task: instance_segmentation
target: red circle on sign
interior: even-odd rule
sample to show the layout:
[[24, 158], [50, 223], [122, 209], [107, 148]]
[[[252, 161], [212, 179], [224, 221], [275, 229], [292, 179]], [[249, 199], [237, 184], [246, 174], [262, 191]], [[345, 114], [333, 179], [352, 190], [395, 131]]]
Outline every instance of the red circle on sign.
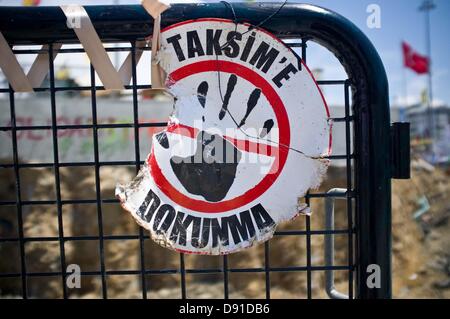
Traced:
[[255, 200], [268, 190], [278, 177], [283, 169], [286, 161], [290, 145], [290, 126], [288, 116], [283, 103], [280, 97], [271, 85], [261, 76], [254, 71], [244, 66], [233, 62], [216, 60], [198, 62], [184, 66], [172, 72], [168, 77], [171, 85], [191, 75], [204, 72], [217, 71], [227, 73], [233, 73], [251, 83], [256, 87], [260, 89], [272, 107], [277, 120], [279, 131], [279, 150], [271, 169], [268, 171], [273, 171], [274, 167], [278, 166], [274, 173], [268, 174], [253, 188], [241, 195], [231, 199], [218, 202], [210, 202], [191, 198], [185, 195], [175, 188], [166, 178], [162, 172], [153, 154], [153, 149], [147, 160], [150, 168], [150, 172], [156, 184], [159, 188], [166, 196], [179, 205], [197, 212], [210, 213], [217, 213], [229, 211], [243, 206]]

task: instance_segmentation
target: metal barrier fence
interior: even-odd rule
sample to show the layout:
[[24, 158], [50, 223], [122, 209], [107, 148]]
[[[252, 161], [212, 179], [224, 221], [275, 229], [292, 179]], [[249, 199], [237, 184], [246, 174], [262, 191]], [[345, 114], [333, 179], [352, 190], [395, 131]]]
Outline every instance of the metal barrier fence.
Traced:
[[[307, 297], [312, 298], [313, 271], [326, 271], [330, 280], [333, 271], [348, 271], [348, 298], [391, 298], [391, 231], [390, 176], [407, 177], [401, 160], [394, 167], [392, 159], [402, 155], [391, 151], [391, 135], [387, 79], [382, 63], [376, 51], [366, 37], [352, 23], [335, 13], [309, 5], [287, 4], [261, 27], [283, 39], [297, 39], [289, 42], [289, 46], [301, 48], [301, 58], [307, 64], [308, 42], [315, 41], [335, 54], [348, 74], [348, 79], [319, 81], [320, 86], [341, 86], [345, 104], [345, 117], [332, 119], [345, 125], [346, 153], [329, 156], [330, 160], [346, 160], [346, 190], [338, 192], [307, 193], [306, 201], [340, 198], [345, 200], [348, 224], [345, 230], [331, 228], [312, 230], [310, 216], [305, 217], [305, 231], [277, 231], [275, 236], [297, 236], [306, 238], [306, 265], [299, 267], [271, 267], [269, 255], [271, 245], [266, 241], [264, 248], [264, 267], [244, 269], [228, 267], [228, 256], [223, 256], [222, 267], [217, 269], [186, 269], [184, 255], [179, 253], [179, 267], [175, 269], [146, 269], [143, 250], [149, 237], [141, 228], [138, 235], [104, 235], [102, 204], [119, 202], [112, 198], [102, 198], [100, 191], [100, 167], [134, 165], [137, 173], [143, 163], [139, 150], [140, 141], [139, 128], [161, 126], [166, 123], [139, 123], [139, 109], [138, 90], [151, 88], [151, 85], [137, 85], [136, 60], [132, 59], [132, 83], [124, 88], [132, 92], [134, 122], [123, 124], [100, 124], [97, 120], [96, 93], [105, 89], [95, 83], [95, 71], [92, 65], [90, 71], [91, 85], [83, 87], [55, 87], [55, 71], [53, 59], [53, 43], [78, 43], [74, 31], [67, 28], [65, 17], [59, 7], [42, 7], [30, 8], [0, 7], [0, 29], [17, 54], [37, 54], [40, 50], [20, 49], [21, 45], [48, 44], [49, 64], [49, 87], [34, 88], [36, 92], [49, 92], [52, 124], [36, 126], [18, 126], [16, 122], [15, 93], [12, 89], [1, 89], [0, 93], [9, 94], [11, 125], [0, 129], [11, 133], [14, 162], [1, 164], [0, 169], [13, 168], [16, 180], [16, 201], [0, 201], [0, 205], [13, 207], [17, 209], [18, 238], [0, 238], [0, 242], [18, 242], [20, 249], [20, 273], [0, 273], [0, 278], [21, 278], [22, 296], [27, 299], [27, 281], [33, 277], [60, 276], [64, 297], [69, 297], [65, 281], [66, 275], [65, 243], [71, 241], [94, 240], [99, 242], [100, 271], [81, 272], [82, 276], [101, 276], [103, 298], [108, 296], [106, 277], [121, 275], [140, 275], [141, 281], [142, 297], [147, 299], [146, 274], [179, 274], [181, 281], [181, 297], [186, 298], [186, 274], [223, 274], [223, 298], [229, 297], [229, 273], [265, 274], [266, 298], [271, 296], [270, 275], [274, 272], [307, 273]], [[135, 52], [137, 41], [149, 36], [152, 31], [152, 18], [139, 6], [87, 6], [86, 10], [103, 42], [132, 44], [108, 48], [107, 52], [128, 51]], [[98, 142], [98, 131], [111, 128], [132, 128], [135, 135], [135, 161], [100, 162]], [[71, 90], [91, 92], [92, 124], [76, 125], [57, 125], [56, 93]], [[91, 129], [94, 146], [94, 162], [60, 163], [58, 156], [58, 131], [70, 129]], [[60, 167], [91, 167], [95, 168], [96, 197], [88, 200], [62, 200], [60, 185]], [[48, 163], [24, 163], [19, 161], [17, 141], [17, 134], [25, 130], [46, 130], [52, 133], [54, 159]], [[59, 233], [57, 237], [24, 237], [22, 209], [31, 205], [54, 205], [57, 209]], [[63, 230], [63, 206], [72, 204], [96, 204], [99, 230], [98, 236], [65, 236]], [[22, 199], [20, 169], [53, 167], [56, 200], [30, 201]], [[107, 271], [105, 267], [104, 254], [104, 241], [124, 241], [137, 239], [140, 243], [140, 269]], [[24, 248], [29, 242], [50, 241], [59, 243], [61, 271], [47, 272], [29, 272]], [[319, 234], [329, 239], [338, 234], [347, 236], [347, 263], [343, 266], [335, 266], [330, 263], [318, 266], [313, 265], [311, 258], [312, 243]], [[220, 3], [206, 4], [173, 5], [163, 16], [162, 27], [185, 20], [206, 17], [234, 18], [229, 8]], [[279, 4], [232, 4], [238, 20], [256, 25], [277, 9]], [[371, 289], [366, 285], [367, 267], [372, 264], [380, 265], [382, 285], [379, 289]], [[61, 48], [59, 54], [80, 52], [84, 49]], [[330, 296], [334, 298], [332, 278], [328, 286]]]

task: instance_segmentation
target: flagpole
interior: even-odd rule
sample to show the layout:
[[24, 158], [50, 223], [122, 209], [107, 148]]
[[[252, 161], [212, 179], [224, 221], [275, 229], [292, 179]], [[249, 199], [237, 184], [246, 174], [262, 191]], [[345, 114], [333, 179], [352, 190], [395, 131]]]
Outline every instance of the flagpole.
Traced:
[[433, 0], [424, 0], [419, 10], [425, 12], [426, 44], [427, 55], [429, 60], [428, 71], [428, 96], [429, 94], [428, 103], [428, 115], [430, 136], [433, 143], [435, 130], [434, 123], [432, 108], [433, 99], [432, 76], [432, 70], [431, 47], [431, 34], [430, 15], [430, 11], [436, 7]]
[[408, 100], [408, 90], [407, 77], [406, 68], [402, 63], [402, 68], [403, 88], [404, 102], [404, 106], [406, 109], [409, 105]]

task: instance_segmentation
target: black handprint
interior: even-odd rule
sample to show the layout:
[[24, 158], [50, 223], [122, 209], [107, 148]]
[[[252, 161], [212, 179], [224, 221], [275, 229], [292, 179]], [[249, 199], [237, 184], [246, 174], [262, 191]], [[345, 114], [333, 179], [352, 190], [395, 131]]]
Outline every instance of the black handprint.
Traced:
[[[218, 134], [210, 134], [204, 131], [200, 131], [196, 138], [197, 145], [195, 154], [187, 157], [173, 156], [170, 160], [171, 167], [180, 182], [189, 193], [202, 196], [208, 201], [213, 202], [217, 202], [223, 200], [234, 182], [236, 175], [237, 167], [243, 154], [231, 143]], [[232, 74], [228, 80], [226, 93], [223, 99], [222, 107], [219, 113], [219, 118], [221, 121], [228, 112], [229, 101], [237, 82], [237, 76]], [[247, 105], [247, 109], [245, 114], [239, 124], [235, 122], [238, 128], [242, 127], [245, 123], [248, 117], [257, 104], [261, 94], [261, 90], [257, 88], [251, 92]], [[200, 104], [204, 109], [206, 105], [206, 99], [209, 87], [207, 82], [203, 81], [197, 88], [197, 97]], [[268, 134], [274, 125], [273, 120], [266, 120], [259, 137], [263, 137]], [[166, 133], [164, 132], [157, 135], [157, 139], [164, 148], [169, 148], [169, 144]]]
[[[207, 200], [211, 202], [217, 202], [222, 200], [226, 195], [233, 183], [236, 175], [237, 166], [241, 158], [241, 152], [232, 144], [216, 134], [212, 135], [202, 131], [197, 136], [197, 146], [196, 153], [190, 157], [182, 158], [184, 157], [173, 156], [170, 161], [173, 171], [181, 183], [189, 193], [202, 196]], [[223, 150], [224, 154], [218, 154]]]

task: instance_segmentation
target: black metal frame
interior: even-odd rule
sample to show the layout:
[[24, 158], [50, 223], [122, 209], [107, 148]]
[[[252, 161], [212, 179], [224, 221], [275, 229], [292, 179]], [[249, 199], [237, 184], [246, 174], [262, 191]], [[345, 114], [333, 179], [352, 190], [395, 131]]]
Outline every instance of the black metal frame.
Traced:
[[[9, 93], [10, 101], [11, 127], [0, 127], [0, 131], [10, 131], [12, 136], [13, 154], [13, 163], [0, 164], [0, 168], [14, 168], [16, 180], [16, 201], [0, 201], [1, 206], [15, 206], [18, 214], [18, 238], [0, 238], [0, 242], [18, 242], [20, 246], [21, 273], [0, 273], [0, 278], [20, 277], [22, 281], [22, 296], [27, 299], [27, 277], [61, 276], [64, 298], [69, 295], [65, 284], [66, 268], [64, 245], [66, 241], [89, 240], [99, 240], [100, 261], [100, 271], [82, 272], [82, 276], [101, 275], [103, 297], [107, 298], [106, 276], [141, 274], [142, 297], [147, 298], [145, 274], [181, 274], [181, 296], [186, 297], [186, 274], [201, 274], [222, 273], [224, 280], [224, 297], [228, 299], [228, 273], [264, 273], [266, 280], [266, 297], [270, 299], [270, 272], [307, 272], [307, 297], [312, 298], [312, 271], [343, 270], [348, 272], [348, 292], [350, 298], [391, 298], [391, 210], [390, 195], [391, 161], [389, 108], [387, 79], [382, 63], [375, 49], [363, 33], [347, 20], [336, 13], [308, 5], [287, 4], [280, 12], [261, 26], [281, 38], [302, 39], [301, 43], [290, 44], [302, 48], [302, 58], [306, 64], [307, 41], [315, 41], [336, 54], [348, 74], [348, 79], [319, 81], [319, 85], [340, 85], [344, 88], [345, 108], [345, 118], [335, 118], [334, 122], [344, 122], [346, 130], [346, 154], [329, 156], [331, 160], [345, 159], [347, 168], [347, 191], [345, 195], [347, 207], [348, 228], [339, 230], [311, 230], [310, 216], [305, 217], [306, 229], [301, 231], [277, 231], [275, 236], [306, 236], [307, 263], [305, 267], [270, 267], [269, 252], [269, 242], [265, 243], [264, 267], [248, 269], [229, 268], [227, 255], [223, 257], [222, 269], [185, 269], [184, 254], [180, 254], [180, 269], [149, 270], [145, 268], [144, 257], [145, 241], [150, 238], [140, 228], [139, 236], [104, 236], [103, 231], [102, 203], [118, 203], [118, 199], [100, 198], [100, 166], [134, 165], [137, 173], [143, 163], [139, 151], [139, 127], [165, 126], [165, 123], [138, 123], [138, 89], [150, 88], [150, 85], [136, 85], [136, 59], [132, 60], [132, 84], [125, 86], [125, 90], [132, 90], [134, 121], [127, 124], [97, 124], [96, 92], [105, 88], [96, 85], [94, 69], [91, 65], [91, 87], [55, 87], [52, 43], [76, 43], [77, 39], [73, 31], [67, 28], [65, 17], [59, 7], [38, 7], [34, 8], [0, 7], [0, 30], [11, 45], [32, 44], [49, 44], [50, 86], [38, 88], [34, 91], [50, 93], [52, 124], [39, 126], [16, 126], [15, 94], [12, 89], [0, 89], [0, 93]], [[131, 47], [108, 48], [107, 51], [136, 51], [135, 42], [149, 36], [152, 31], [152, 19], [141, 6], [89, 6], [85, 8], [103, 42], [131, 42]], [[92, 124], [80, 125], [57, 125], [55, 93], [68, 90], [90, 90], [92, 94]], [[135, 135], [135, 161], [100, 162], [99, 158], [98, 141], [98, 131], [107, 128], [133, 128]], [[94, 145], [94, 162], [59, 163], [57, 131], [66, 129], [92, 129]], [[86, 166], [95, 168], [96, 198], [87, 200], [61, 200], [59, 168], [68, 166]], [[19, 163], [17, 148], [17, 132], [22, 130], [51, 130], [53, 138], [54, 161], [50, 163]], [[56, 200], [38, 201], [24, 201], [21, 197], [20, 168], [53, 167], [55, 176]], [[69, 204], [97, 204], [99, 236], [64, 237], [63, 229], [62, 206]], [[348, 238], [348, 261], [346, 266], [313, 266], [311, 259], [311, 243], [315, 235], [346, 234]], [[28, 238], [24, 236], [22, 212], [24, 205], [57, 205], [59, 237], [40, 237]], [[106, 271], [104, 260], [104, 241], [140, 239], [141, 269]], [[36, 241], [57, 241], [60, 245], [62, 272], [28, 273], [25, 258], [25, 244]], [[234, 18], [229, 8], [220, 3], [199, 5], [193, 4], [175, 5], [163, 14], [162, 27], [185, 20], [206, 17]], [[280, 3], [248, 4], [233, 4], [238, 20], [256, 25], [279, 7]], [[382, 286], [378, 289], [371, 289], [366, 286], [367, 266], [371, 264], [379, 264], [381, 271]], [[327, 193], [310, 193], [305, 198], [308, 205], [311, 200], [328, 198]], [[40, 51], [15, 49], [15, 54], [32, 54]], [[60, 49], [58, 53], [83, 52], [83, 49]], [[350, 150], [352, 138], [355, 150]], [[352, 93], [352, 105], [350, 105], [350, 89]]]

